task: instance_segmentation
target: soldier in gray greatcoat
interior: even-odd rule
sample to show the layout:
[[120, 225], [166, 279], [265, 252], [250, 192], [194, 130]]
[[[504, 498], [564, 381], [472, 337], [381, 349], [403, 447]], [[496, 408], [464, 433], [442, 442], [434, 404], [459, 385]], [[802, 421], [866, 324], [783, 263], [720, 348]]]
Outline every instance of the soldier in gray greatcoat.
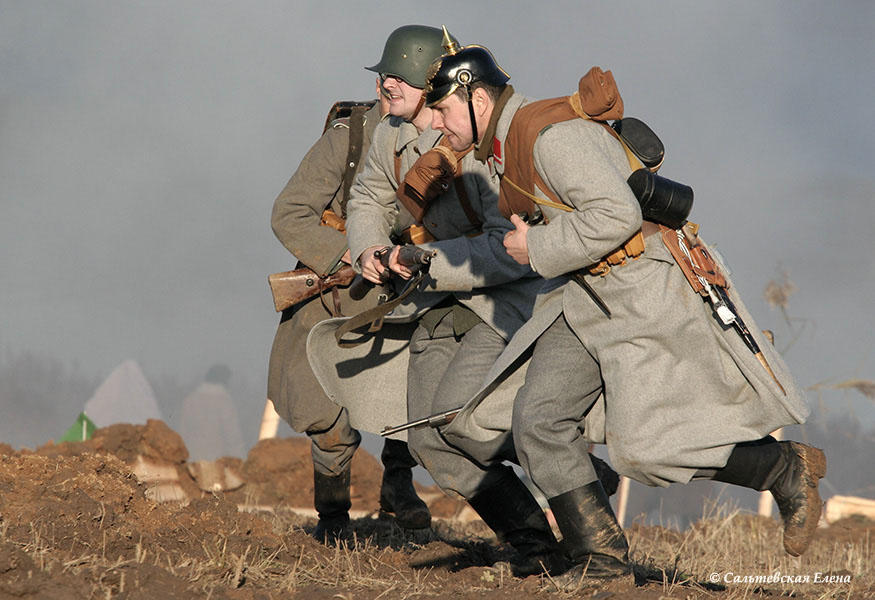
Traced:
[[[567, 556], [577, 565], [570, 573], [609, 576], [629, 574], [627, 542], [589, 462], [579, 461], [579, 447], [585, 443], [583, 421], [598, 399], [604, 403], [603, 431], [587, 433], [606, 442], [614, 467], [621, 473], [651, 486], [708, 478], [773, 493], [785, 524], [784, 548], [795, 556], [806, 550], [821, 512], [817, 483], [826, 470], [822, 451], [796, 442], [776, 442], [768, 433], [784, 426], [805, 421], [807, 404], [779, 355], [758, 331], [732, 286], [727, 290], [741, 318], [748, 324], [774, 374], [773, 378], [734, 331], [715, 321], [711, 306], [695, 293], [659, 236], [655, 224], [642, 223], [641, 209], [626, 180], [632, 170], [622, 146], [602, 126], [577, 117], [534, 129], [534, 146], [507, 144], [546, 104], [529, 102], [506, 85], [507, 77], [484, 47], [470, 46], [444, 56], [429, 81], [426, 104], [434, 109], [432, 126], [451, 138], [455, 149], [477, 141], [479, 156], [502, 178], [502, 204], [509, 206], [510, 187], [521, 190], [536, 204], [548, 223], [530, 227], [517, 215], [508, 213], [515, 227], [503, 241], [510, 256], [547, 278], [531, 319], [511, 342], [514, 352], [533, 348], [525, 382], [514, 401], [512, 431], [521, 466], [548, 499], [562, 534]], [[586, 270], [640, 234], [644, 252], [600, 276]], [[601, 299], [599, 304], [573, 276], [579, 274]], [[507, 182], [510, 167], [528, 178]], [[497, 381], [487, 381], [478, 396], [489, 395]], [[502, 357], [500, 364], [511, 365], [514, 357]]]
[[[462, 147], [457, 158], [462, 171], [429, 201], [419, 222], [435, 240], [420, 245], [424, 249], [436, 251], [422, 289], [412, 294], [391, 316], [391, 320], [415, 322], [416, 327], [410, 339], [406, 386], [408, 416], [414, 419], [457, 406], [479, 389], [482, 379], [515, 331], [528, 319], [540, 281], [527, 266], [517, 264], [505, 252], [501, 242], [511, 223], [497, 211], [497, 187], [486, 168]], [[348, 208], [348, 239], [353, 264], [369, 282], [379, 283], [384, 270], [374, 251], [390, 246], [389, 269], [402, 278], [411, 276], [408, 269], [396, 261], [399, 249], [391, 240], [393, 226], [402, 207], [396, 194], [408, 183], [400, 174], [419, 173], [441, 142], [440, 134], [428, 128], [431, 117], [422, 99], [427, 66], [442, 53], [443, 34], [440, 29], [415, 26], [395, 30], [387, 43], [381, 61], [371, 69], [378, 72], [390, 98], [391, 117], [378, 125], [363, 169], [352, 186]], [[445, 491], [465, 499], [502, 540], [511, 544], [520, 553], [515, 572], [523, 574], [541, 570], [540, 561], [549, 562], [557, 547], [542, 510], [512, 469], [499, 462], [483, 466], [447, 444], [435, 429], [411, 431], [408, 439], [412, 453]]]
[[[352, 314], [375, 305], [374, 294], [360, 300], [351, 299], [346, 285], [305, 301], [283, 312], [270, 355], [267, 397], [272, 400], [278, 413], [296, 431], [306, 433], [312, 442], [311, 451], [314, 467], [314, 502], [319, 518], [314, 535], [318, 540], [332, 540], [346, 536], [350, 505], [350, 461], [361, 440], [360, 434], [350, 426], [347, 411], [328, 398], [316, 379], [306, 358], [306, 339], [310, 329], [320, 321], [343, 313]], [[307, 154], [275, 202], [271, 222], [275, 235], [298, 260], [300, 265], [308, 267], [321, 277], [332, 273], [350, 259], [346, 238], [342, 230], [323, 224], [323, 212], [329, 210], [341, 220], [345, 215], [349, 184], [367, 152], [374, 130], [388, 108], [388, 99], [367, 106], [353, 108], [350, 116], [334, 120]], [[401, 527], [416, 529], [430, 527], [430, 514], [426, 505], [416, 494], [412, 481], [412, 468], [416, 465], [404, 441], [386, 440], [381, 456], [384, 469], [380, 495], [380, 511], [393, 514]]]

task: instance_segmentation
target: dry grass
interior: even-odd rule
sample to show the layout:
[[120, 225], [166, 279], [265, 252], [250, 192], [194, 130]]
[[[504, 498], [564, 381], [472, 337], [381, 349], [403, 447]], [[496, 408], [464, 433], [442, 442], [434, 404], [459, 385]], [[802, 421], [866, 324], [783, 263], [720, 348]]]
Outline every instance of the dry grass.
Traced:
[[[782, 550], [781, 529], [776, 521], [740, 511], [728, 504], [712, 505], [705, 517], [683, 532], [656, 527], [634, 527], [629, 533], [633, 559], [651, 581], [661, 582], [665, 596], [675, 598], [717, 598], [730, 600], [769, 596], [816, 598], [875, 598], [875, 552], [868, 531], [857, 539], [818, 535], [808, 552], [796, 559]], [[838, 578], [833, 582], [824, 581], [831, 576]]]
[[[548, 578], [520, 580], [488, 566], [506, 555], [479, 523], [465, 526], [439, 523], [433, 532], [411, 535], [386, 522], [362, 520], [355, 523], [356, 537], [349, 543], [330, 548], [313, 543], [302, 528], [313, 523], [287, 511], [264, 515], [284, 542], [272, 549], [255, 544], [243, 545], [222, 533], [202, 542], [199, 548], [166, 550], [137, 540], [126, 555], [109, 558], [97, 548], [67, 556], [53, 539], [52, 525], [32, 523], [28, 540], [8, 539], [5, 527], [0, 529], [0, 543], [10, 543], [24, 551], [46, 576], [83, 582], [91, 599], [123, 598], [133, 590], [187, 590], [191, 598], [284, 598], [299, 592], [310, 598], [390, 598], [394, 599], [468, 597], [606, 597], [612, 593], [585, 580], [574, 592], [555, 591]], [[794, 559], [781, 550], [781, 531], [775, 521], [743, 513], [727, 504], [711, 506], [703, 519], [684, 531], [662, 527], [634, 525], [627, 532], [631, 546], [631, 557], [644, 584], [615, 597], [740, 600], [749, 598], [784, 597], [824, 599], [875, 598], [875, 548], [868, 534], [842, 537], [820, 535], [805, 556]], [[849, 577], [851, 582], [815, 583], [816, 573]], [[777, 573], [786, 577], [770, 581], [763, 580]], [[719, 575], [717, 585], [711, 582], [712, 572]], [[809, 582], [794, 581], [809, 576]], [[733, 576], [749, 578], [731, 581]]]

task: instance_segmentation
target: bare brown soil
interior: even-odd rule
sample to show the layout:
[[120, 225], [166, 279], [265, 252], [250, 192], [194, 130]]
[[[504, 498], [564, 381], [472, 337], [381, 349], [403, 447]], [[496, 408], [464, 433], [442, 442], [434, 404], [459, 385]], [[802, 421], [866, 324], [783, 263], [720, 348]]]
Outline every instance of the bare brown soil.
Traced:
[[[480, 521], [464, 523], [452, 519], [465, 507], [432, 489], [420, 489], [436, 517], [432, 532], [403, 532], [390, 521], [370, 517], [377, 510], [381, 468], [376, 458], [359, 449], [352, 464], [353, 510], [369, 516], [354, 520], [356, 539], [350, 546], [326, 547], [309, 537], [316, 521], [290, 509], [312, 506], [312, 465], [306, 438], [266, 440], [254, 447], [245, 461], [225, 458], [221, 463], [246, 483], [234, 491], [203, 492], [190, 474], [183, 440], [161, 421], [151, 421], [145, 426], [116, 425], [100, 430], [87, 442], [43, 446], [34, 452], [0, 445], [0, 600], [10, 598], [36, 600], [185, 598], [218, 600], [420, 598], [663, 598], [716, 598], [724, 600], [755, 597], [838, 598], [872, 598], [875, 522], [847, 520], [818, 531], [813, 548], [799, 560], [780, 554], [780, 529], [774, 520], [733, 513], [718, 515], [683, 531], [637, 526], [627, 529], [639, 583], [596, 584], [585, 578], [571, 589], [559, 590], [549, 576], [514, 579], [500, 565], [509, 555]], [[792, 575], [820, 572], [852, 578], [850, 584], [709, 583], [709, 572], [770, 575], [776, 571]], [[154, 489], [163, 482], [134, 475], [140, 457], [169, 470], [186, 500], [156, 502]]]

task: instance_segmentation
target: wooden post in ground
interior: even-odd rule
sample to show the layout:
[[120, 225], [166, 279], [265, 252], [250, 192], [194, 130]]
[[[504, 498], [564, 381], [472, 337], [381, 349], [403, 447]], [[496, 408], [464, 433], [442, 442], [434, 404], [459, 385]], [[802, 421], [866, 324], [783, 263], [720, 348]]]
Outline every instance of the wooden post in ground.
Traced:
[[620, 526], [624, 526], [625, 515], [627, 507], [630, 483], [630, 478], [621, 475], [618, 490], [617, 519]]
[[272, 401], [267, 399], [264, 410], [258, 438], [260, 440], [276, 437], [278, 429], [280, 417], [274, 408]]

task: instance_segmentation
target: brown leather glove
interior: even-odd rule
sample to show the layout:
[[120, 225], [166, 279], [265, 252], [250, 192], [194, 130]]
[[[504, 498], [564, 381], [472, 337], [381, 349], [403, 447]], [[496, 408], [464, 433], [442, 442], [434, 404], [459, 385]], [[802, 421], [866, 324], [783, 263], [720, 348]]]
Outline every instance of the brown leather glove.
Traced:
[[454, 178], [458, 161], [452, 150], [443, 146], [436, 146], [421, 156], [410, 169], [396, 192], [396, 196], [401, 204], [408, 210], [416, 221], [420, 222], [430, 203], [440, 195], [447, 191]]

